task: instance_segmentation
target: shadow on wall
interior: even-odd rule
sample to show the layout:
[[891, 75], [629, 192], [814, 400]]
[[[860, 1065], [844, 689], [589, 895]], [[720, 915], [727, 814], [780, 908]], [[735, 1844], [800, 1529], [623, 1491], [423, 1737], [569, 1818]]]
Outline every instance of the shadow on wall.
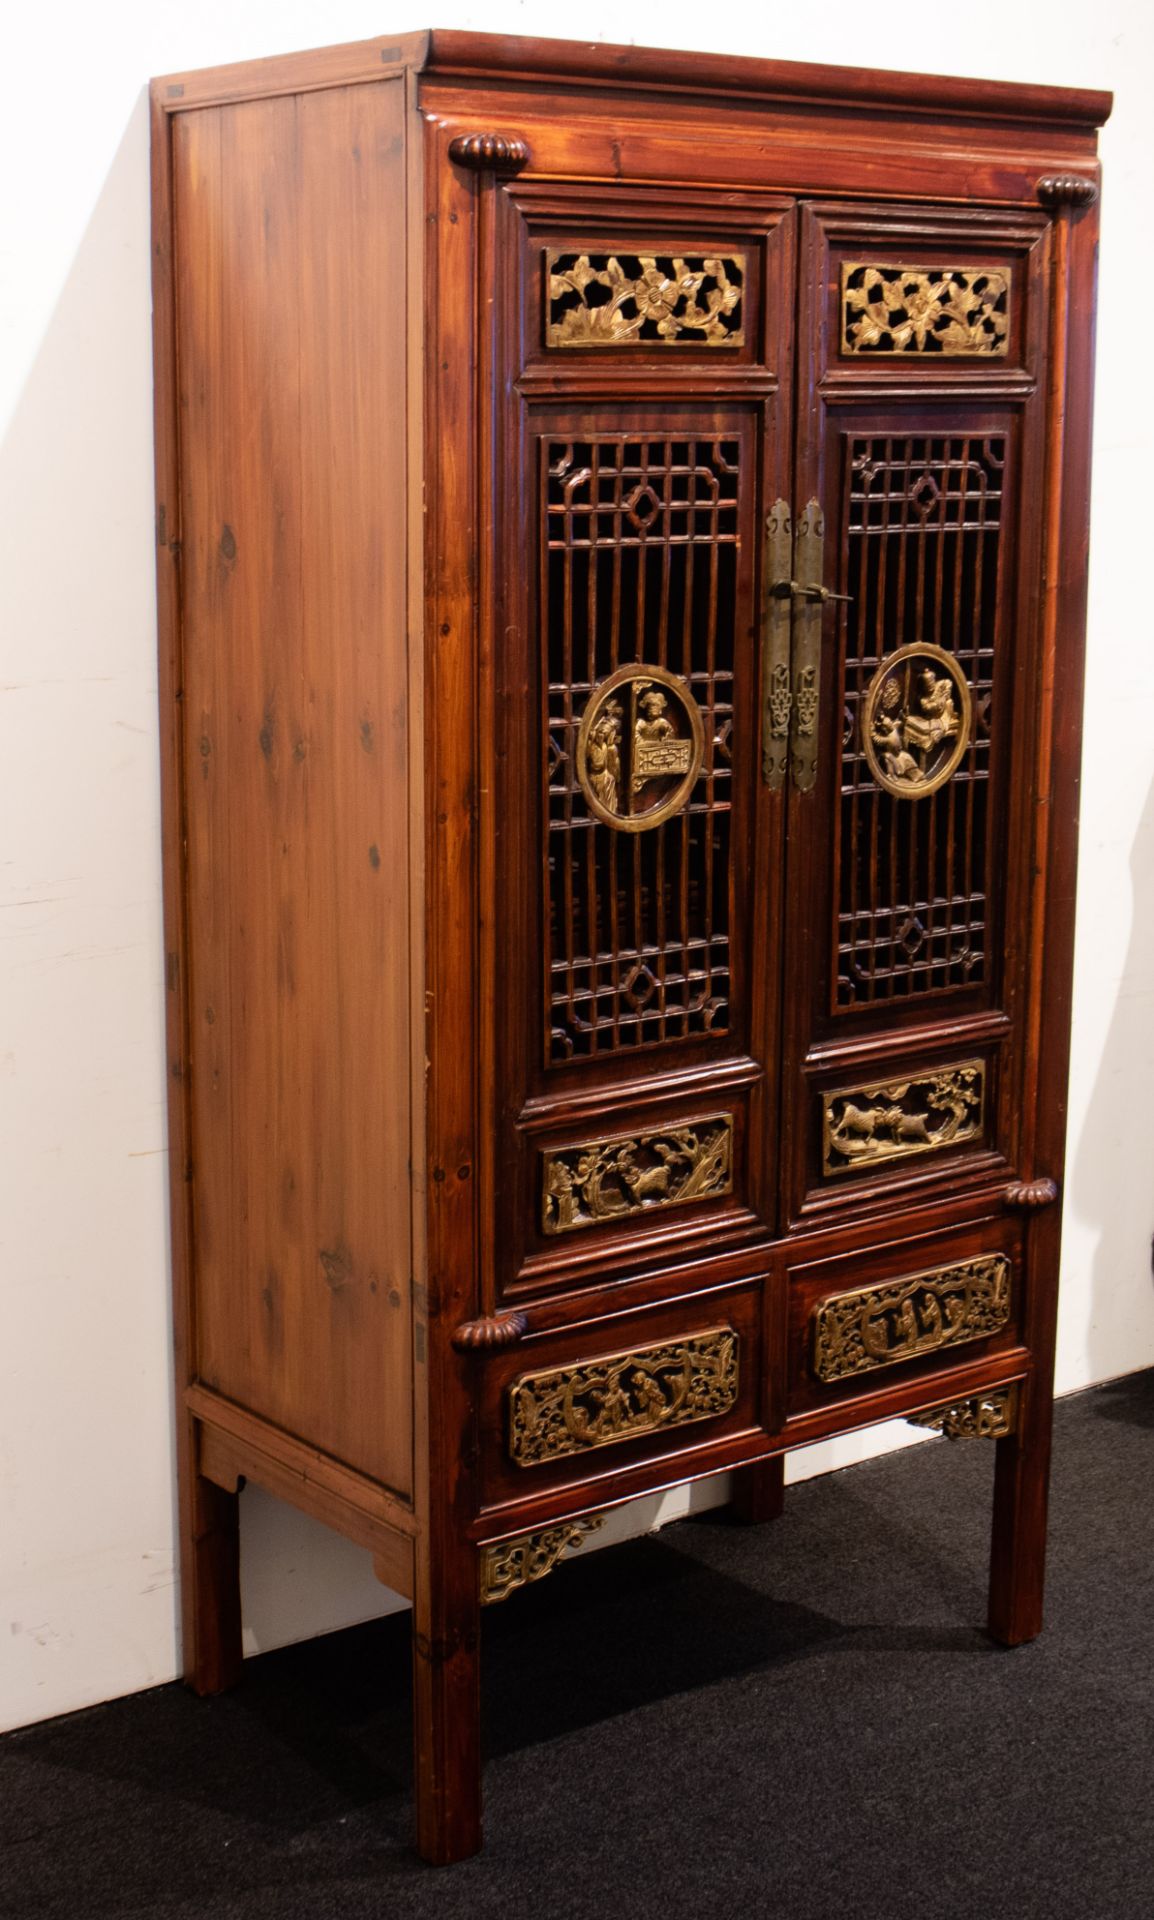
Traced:
[[0, 993], [8, 1048], [0, 1088], [5, 1190], [5, 1349], [16, 1356], [0, 1406], [0, 1452], [6, 1456], [4, 1536], [14, 1543], [5, 1594], [19, 1597], [12, 1612], [37, 1628], [11, 1644], [12, 1677], [0, 1679], [6, 1717], [39, 1718], [168, 1678], [175, 1666], [170, 1378], [153, 534], [147, 102], [142, 91], [118, 145], [0, 447], [0, 761], [10, 787], [0, 877]]
[[[1130, 854], [1132, 920], [1125, 960], [1116, 983], [1113, 1014], [1098, 1058], [1093, 1088], [1082, 1115], [1077, 1147], [1069, 1168], [1067, 1202], [1078, 1224], [1097, 1236], [1086, 1286], [1083, 1378], [1094, 1382], [1149, 1364], [1149, 1330], [1154, 1314], [1154, 1276], [1151, 1269], [1151, 1230], [1154, 1225], [1154, 1166], [1150, 1159], [1151, 1119], [1150, 1072], [1154, 1027], [1154, 785], [1146, 797]], [[1090, 987], [1089, 971], [1080, 952], [1083, 993]], [[1083, 864], [1093, 856], [1090, 846], [1082, 847]]]

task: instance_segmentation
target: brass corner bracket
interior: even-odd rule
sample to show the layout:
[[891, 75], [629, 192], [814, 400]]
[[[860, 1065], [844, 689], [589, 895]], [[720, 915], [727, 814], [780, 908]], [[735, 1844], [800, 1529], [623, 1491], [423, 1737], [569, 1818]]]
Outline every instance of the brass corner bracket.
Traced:
[[495, 173], [516, 173], [529, 162], [529, 150], [523, 139], [491, 133], [458, 134], [451, 139], [448, 150], [450, 159], [460, 166], [473, 171], [491, 171]]
[[544, 1578], [566, 1557], [581, 1548], [590, 1533], [604, 1526], [605, 1514], [594, 1514], [484, 1546], [480, 1558], [480, 1597], [482, 1605], [500, 1602], [518, 1588]]
[[1041, 1178], [1030, 1182], [1015, 1182], [1006, 1187], [1004, 1198], [1007, 1205], [1022, 1210], [1033, 1211], [1053, 1204], [1058, 1199], [1058, 1185], [1050, 1178]]
[[512, 1311], [463, 1323], [455, 1328], [451, 1337], [452, 1345], [457, 1352], [497, 1351], [518, 1343], [528, 1330], [528, 1317], [523, 1311]]
[[1097, 199], [1099, 190], [1096, 182], [1080, 175], [1045, 175], [1036, 182], [1036, 195], [1043, 206], [1053, 209], [1064, 207], [1081, 208], [1092, 205]]
[[1010, 1385], [908, 1416], [908, 1423], [939, 1432], [950, 1440], [984, 1438], [1001, 1439], [1016, 1432], [1018, 1392], [1016, 1384]]

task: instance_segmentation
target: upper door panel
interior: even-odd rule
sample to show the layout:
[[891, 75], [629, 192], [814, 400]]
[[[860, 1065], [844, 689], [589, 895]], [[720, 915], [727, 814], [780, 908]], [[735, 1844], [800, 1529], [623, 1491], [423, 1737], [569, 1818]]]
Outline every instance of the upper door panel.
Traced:
[[763, 197], [530, 181], [495, 184], [479, 210], [495, 278], [494, 392], [490, 567], [482, 614], [491, 618], [492, 759], [489, 769], [491, 988], [497, 1011], [492, 1087], [499, 1152], [493, 1235], [502, 1287], [556, 1285], [611, 1259], [768, 1222], [765, 1076], [774, 1050], [777, 903], [782, 871], [780, 819], [759, 781], [756, 624], [759, 500], [781, 488], [790, 454], [793, 211]]
[[794, 690], [810, 723], [799, 749], [797, 711], [789, 826], [789, 1066], [783, 1094], [792, 1125], [793, 1208], [859, 1205], [873, 1184], [889, 1194], [1010, 1152], [1005, 1093], [1019, 980], [1011, 930], [1024, 923], [1023, 831], [1029, 778], [1032, 655], [1041, 451], [1037, 399], [1042, 347], [1043, 217], [940, 210], [810, 207], [804, 210], [799, 321], [800, 398], [795, 490]]

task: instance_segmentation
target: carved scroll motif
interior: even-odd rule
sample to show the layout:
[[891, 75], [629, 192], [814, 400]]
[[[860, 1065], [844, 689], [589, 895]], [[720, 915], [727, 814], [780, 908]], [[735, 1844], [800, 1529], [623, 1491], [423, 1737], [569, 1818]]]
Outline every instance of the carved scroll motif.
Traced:
[[549, 348], [674, 344], [738, 347], [744, 343], [742, 308], [745, 255], [716, 256], [618, 252], [579, 253], [550, 251], [545, 255], [548, 284], [546, 343]]
[[509, 1454], [517, 1465], [529, 1466], [592, 1448], [636, 1438], [655, 1431], [723, 1415], [735, 1404], [738, 1391], [738, 1334], [724, 1326], [681, 1340], [617, 1353], [574, 1366], [521, 1375], [510, 1386]]
[[999, 1333], [1008, 1325], [1011, 1308], [1011, 1272], [1008, 1258], [994, 1253], [948, 1267], [901, 1277], [885, 1285], [835, 1295], [819, 1302], [813, 1312], [813, 1371], [819, 1380], [831, 1382]]
[[549, 1154], [544, 1161], [542, 1227], [545, 1234], [556, 1235], [731, 1192], [732, 1115], [722, 1115], [680, 1126], [588, 1142]]
[[1017, 1412], [1017, 1389], [1015, 1384], [909, 1416], [909, 1423], [939, 1432], [951, 1440], [978, 1438], [1004, 1438], [1015, 1431]]
[[842, 354], [899, 354], [914, 353], [960, 357], [1005, 356], [1008, 346], [1009, 273], [991, 268], [924, 267], [847, 262], [842, 265]]
[[494, 1604], [503, 1600], [516, 1589], [544, 1578], [566, 1557], [581, 1548], [590, 1533], [603, 1526], [605, 1515], [593, 1515], [561, 1523], [555, 1526], [483, 1547], [481, 1551], [480, 1594], [482, 1604]]
[[823, 1172], [831, 1174], [863, 1170], [882, 1163], [931, 1152], [980, 1138], [984, 1126], [985, 1064], [979, 1059], [916, 1077], [842, 1090], [826, 1095], [823, 1106]]

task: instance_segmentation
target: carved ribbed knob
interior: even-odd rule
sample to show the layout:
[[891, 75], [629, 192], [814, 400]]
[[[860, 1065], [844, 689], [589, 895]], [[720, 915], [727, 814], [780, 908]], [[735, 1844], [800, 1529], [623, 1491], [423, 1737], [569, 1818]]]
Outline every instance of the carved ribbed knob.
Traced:
[[518, 1310], [490, 1317], [485, 1317], [459, 1325], [453, 1332], [452, 1345], [459, 1352], [495, 1351], [515, 1344], [522, 1339], [528, 1328], [528, 1317]]
[[524, 167], [529, 159], [529, 148], [520, 138], [488, 133], [456, 135], [449, 144], [449, 156], [458, 165], [476, 171], [489, 170], [499, 173], [513, 173]]
[[1034, 1181], [1013, 1183], [1005, 1190], [1005, 1201], [1010, 1206], [1027, 1210], [1034, 1210], [1053, 1204], [1058, 1196], [1058, 1187], [1052, 1179], [1043, 1178]]
[[1093, 204], [1099, 195], [1096, 181], [1075, 175], [1048, 175], [1040, 178], [1036, 184], [1037, 197], [1043, 205], [1053, 208], [1064, 206], [1083, 207]]

